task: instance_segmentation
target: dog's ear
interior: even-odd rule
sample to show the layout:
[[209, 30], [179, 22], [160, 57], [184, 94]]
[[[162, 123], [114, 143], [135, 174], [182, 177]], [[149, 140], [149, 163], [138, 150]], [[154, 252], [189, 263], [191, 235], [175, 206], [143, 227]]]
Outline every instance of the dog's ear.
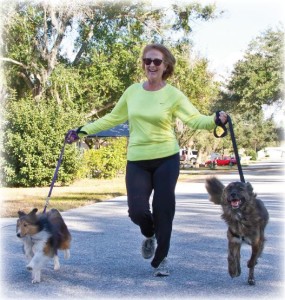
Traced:
[[248, 182], [247, 181], [246, 186], [247, 190], [249, 194], [252, 194], [253, 193], [253, 189], [252, 185]]
[[19, 218], [20, 217], [27, 215], [26, 214], [26, 213], [22, 211], [18, 211]]
[[39, 209], [35, 208], [28, 214], [31, 215], [35, 215], [38, 210]]

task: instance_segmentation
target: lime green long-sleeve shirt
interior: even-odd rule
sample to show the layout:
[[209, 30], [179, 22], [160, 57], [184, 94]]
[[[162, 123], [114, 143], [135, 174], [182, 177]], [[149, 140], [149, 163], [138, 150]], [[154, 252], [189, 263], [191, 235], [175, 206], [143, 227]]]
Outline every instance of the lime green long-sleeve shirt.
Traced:
[[[179, 152], [179, 146], [174, 131], [175, 121], [177, 117], [185, 124], [194, 129], [203, 129], [210, 130], [215, 127], [214, 116], [207, 116], [200, 114], [184, 94], [176, 88], [168, 84], [158, 91], [148, 91], [144, 89], [141, 83], [135, 83], [128, 88], [123, 94], [116, 105], [110, 113], [99, 119], [82, 127], [81, 130], [87, 133], [88, 135], [112, 128], [128, 120], [129, 124], [130, 135], [128, 147], [127, 159], [131, 161], [146, 160], [160, 158], [169, 156]], [[80, 138], [84, 135], [79, 134]]]

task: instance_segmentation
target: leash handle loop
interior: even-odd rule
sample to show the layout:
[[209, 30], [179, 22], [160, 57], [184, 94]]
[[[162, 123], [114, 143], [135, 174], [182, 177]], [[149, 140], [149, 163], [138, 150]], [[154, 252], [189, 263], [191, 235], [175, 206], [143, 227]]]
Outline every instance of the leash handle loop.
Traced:
[[[216, 127], [214, 128], [214, 132], [213, 132], [215, 137], [218, 138], [222, 138], [226, 136], [227, 134], [227, 130], [226, 126], [227, 122], [225, 124], [223, 123], [222, 122], [219, 118], [220, 114], [220, 111], [216, 111], [216, 115], [215, 120]], [[219, 129], [224, 131], [222, 132], [224, 133], [220, 134], [218, 133]]]

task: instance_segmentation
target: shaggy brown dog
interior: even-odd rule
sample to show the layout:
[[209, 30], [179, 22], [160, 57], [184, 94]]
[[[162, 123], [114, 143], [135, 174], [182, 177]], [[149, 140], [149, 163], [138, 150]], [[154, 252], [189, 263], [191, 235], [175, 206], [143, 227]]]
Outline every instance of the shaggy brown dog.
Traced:
[[239, 276], [241, 272], [240, 263], [240, 251], [242, 242], [248, 243], [252, 248], [252, 252], [251, 257], [247, 264], [249, 271], [248, 283], [251, 285], [255, 285], [254, 272], [254, 268], [263, 250], [265, 238], [264, 235], [264, 231], [269, 219], [269, 214], [262, 201], [256, 198], [256, 196], [250, 183], [234, 182], [225, 187], [217, 178], [213, 177], [206, 180], [206, 188], [212, 202], [221, 205], [223, 210], [222, 218], [227, 223], [228, 227], [227, 235], [228, 241], [228, 270], [231, 278]]

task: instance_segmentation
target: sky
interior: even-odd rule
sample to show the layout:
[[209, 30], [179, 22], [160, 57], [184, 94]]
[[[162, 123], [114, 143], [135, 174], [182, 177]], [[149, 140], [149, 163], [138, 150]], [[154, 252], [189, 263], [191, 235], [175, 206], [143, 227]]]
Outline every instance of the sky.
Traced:
[[209, 62], [209, 68], [222, 76], [229, 74], [233, 67], [234, 63], [241, 59], [250, 42], [269, 28], [274, 28], [282, 23], [284, 29], [285, 9], [284, 1], [276, 0], [218, 0], [214, 1], [208, 0], [199, 0], [201, 4], [215, 3], [218, 9], [224, 11], [223, 15], [217, 19], [201, 23], [195, 25], [193, 32], [192, 39], [194, 43], [194, 51], [204, 57], [208, 58]]

